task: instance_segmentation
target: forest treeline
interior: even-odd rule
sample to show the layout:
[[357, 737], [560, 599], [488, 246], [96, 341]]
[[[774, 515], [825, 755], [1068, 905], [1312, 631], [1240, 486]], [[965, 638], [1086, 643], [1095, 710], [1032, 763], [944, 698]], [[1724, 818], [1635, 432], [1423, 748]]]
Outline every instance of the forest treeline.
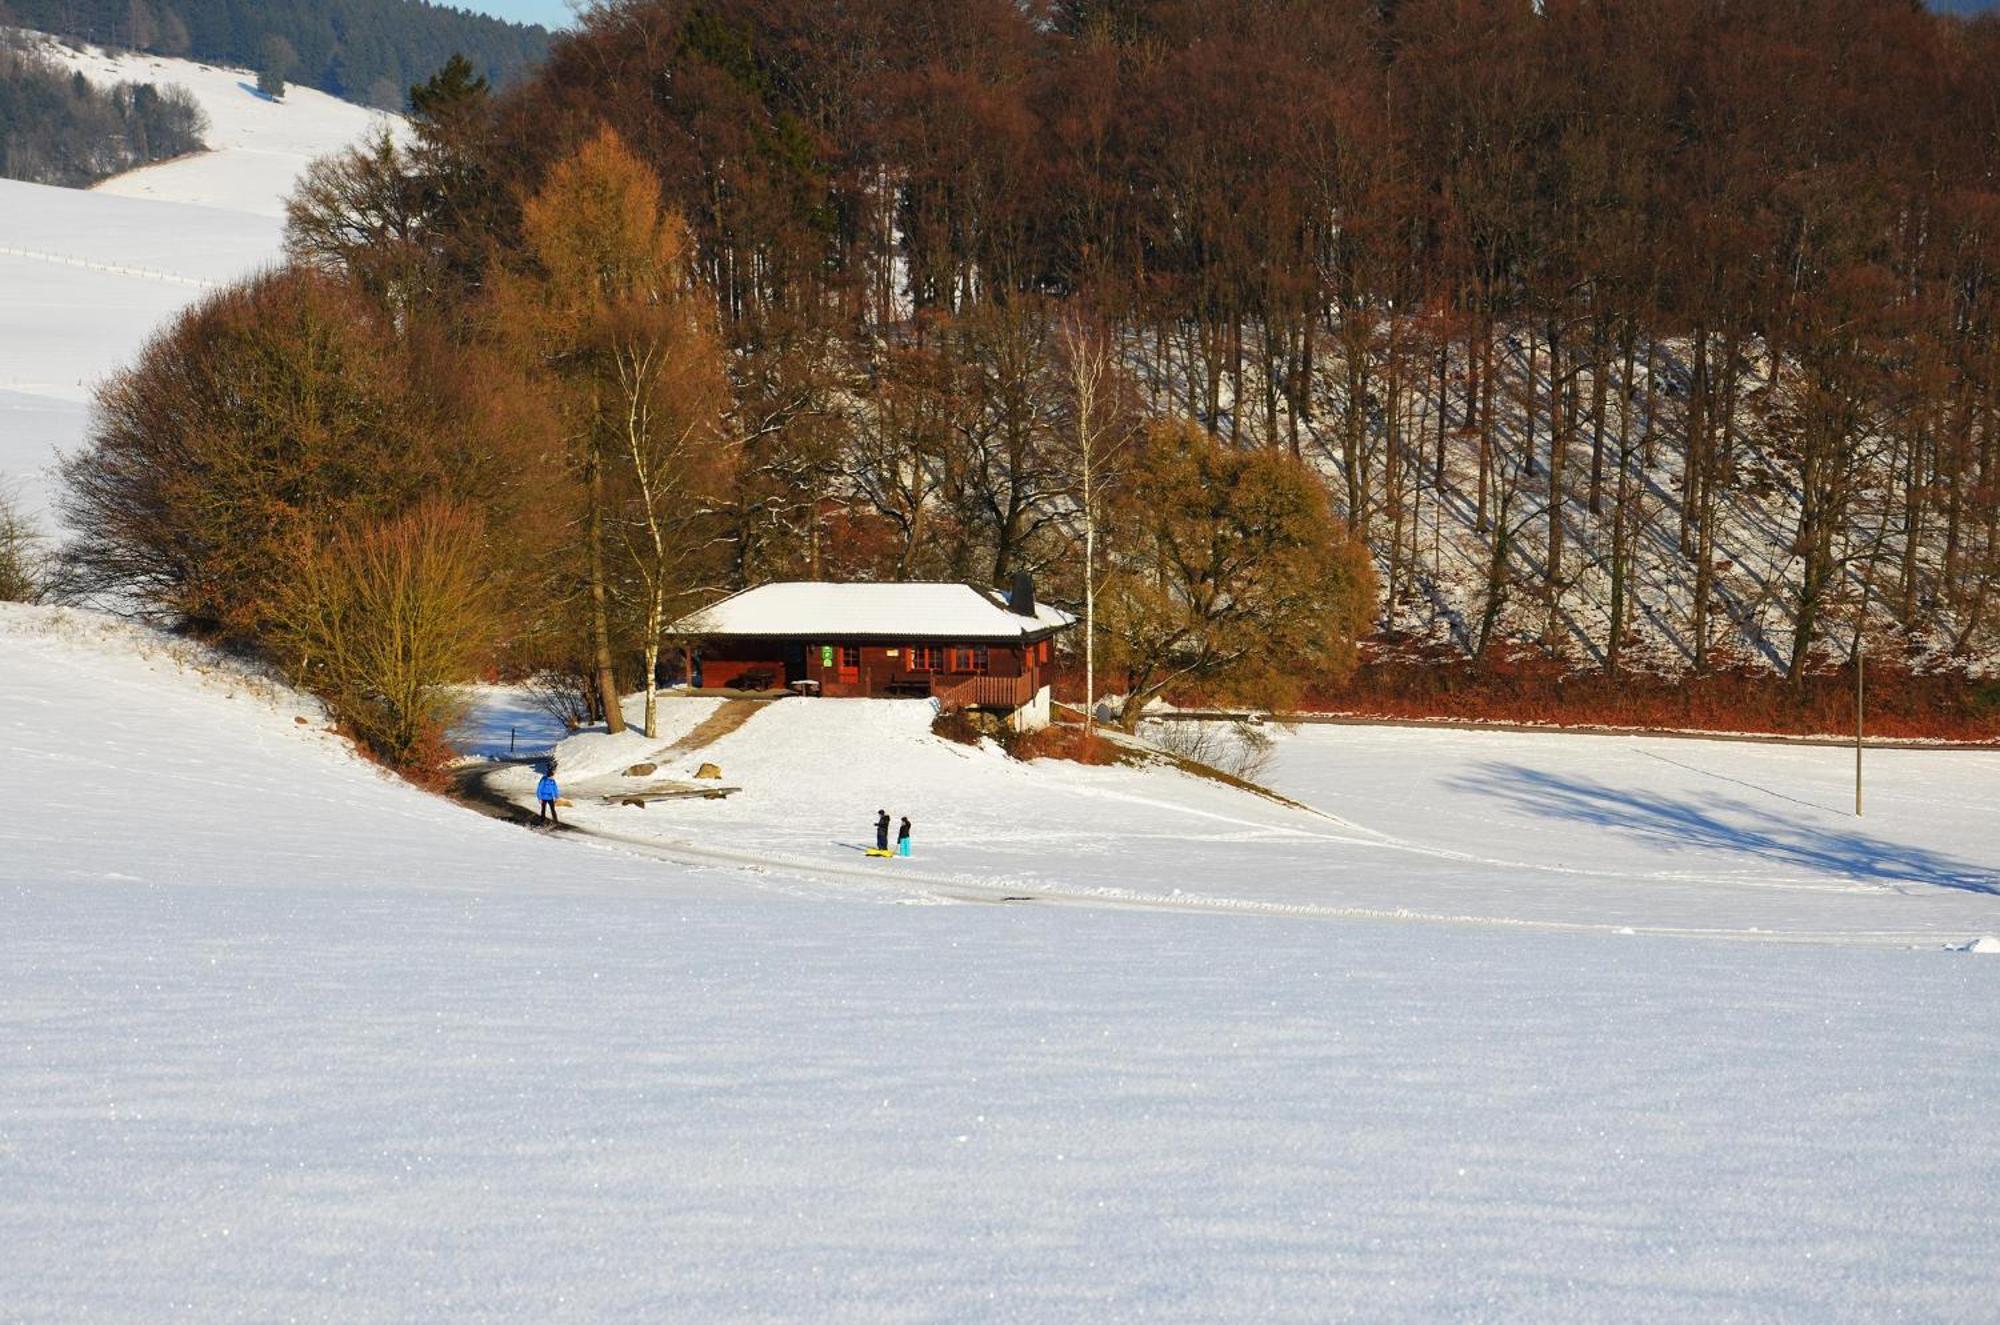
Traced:
[[128, 82], [101, 89], [39, 52], [31, 41], [0, 32], [0, 178], [79, 188], [139, 166], [201, 150], [208, 123], [204, 112], [185, 89]]
[[[1441, 518], [1477, 531], [1471, 588], [1460, 593], [1457, 642], [1479, 657], [1510, 631], [1560, 647], [1579, 592], [1599, 607], [1589, 657], [1619, 670], [1660, 533], [1671, 539], [1676, 603], [1653, 602], [1697, 671], [1754, 608], [1776, 617], [1756, 633], [1794, 680], [1828, 657], [1830, 627], [1869, 600], [1934, 652], [1967, 658], [1990, 646], [2000, 495], [1993, 316], [2000, 27], [1934, 15], [1913, 0], [1666, 0], [1639, 6], [1576, 0], [1328, 0], [1322, 3], [1071, 0], [1049, 4], [654, 3], [612, 5], [556, 49], [542, 76], [501, 109], [492, 151], [505, 172], [608, 122], [656, 164], [693, 223], [751, 380], [811, 397], [811, 368], [836, 340], [880, 389], [914, 356], [978, 374], [1005, 355], [970, 341], [1039, 300], [1088, 308], [1114, 330], [1151, 409], [1185, 414], [1236, 446], [1286, 448], [1328, 473], [1338, 509], [1377, 547], [1392, 621], [1419, 584], [1420, 534]], [[752, 575], [812, 569], [818, 496], [792, 488], [769, 508], [809, 513], [804, 529], [778, 515], [746, 545]], [[941, 518], [889, 570], [972, 571], [952, 540], [963, 529], [1001, 564], [1020, 556], [1004, 524]], [[1719, 550], [1746, 518], [1777, 525], [1771, 573], [1747, 589]], [[901, 529], [913, 525], [906, 492], [868, 503]]]
[[254, 69], [363, 104], [401, 111], [408, 88], [428, 77], [455, 53], [464, 55], [496, 85], [520, 77], [544, 57], [550, 39], [548, 31], [422, 0], [0, 0], [0, 24], [9, 23], [91, 43]]
[[[1007, 0], [627, 0], [593, 8], [532, 81], [495, 97], [463, 66], [419, 92], [414, 147], [379, 140], [316, 166], [291, 207], [292, 271], [268, 278], [222, 328], [190, 320], [108, 395], [96, 451], [71, 473], [85, 569], [211, 630], [265, 637], [275, 619], [243, 532], [151, 531], [179, 479], [139, 493], [119, 456], [195, 419], [182, 406], [127, 414], [125, 391], [213, 392], [218, 412], [245, 404], [184, 370], [201, 346], [340, 324], [369, 346], [370, 380], [449, 385], [357, 404], [345, 424], [439, 467], [423, 484], [366, 495], [324, 477], [245, 501], [269, 530], [350, 556], [428, 496], [484, 528], [516, 662], [593, 680], [598, 696], [640, 679], [674, 608], [742, 584], [787, 577], [1043, 578], [1047, 596], [1096, 606], [1112, 687], [1275, 698], [1344, 674], [1359, 631], [1429, 632], [1477, 670], [1527, 649], [1611, 677], [1669, 665], [1704, 673], [1758, 658], [1799, 686], [1873, 632], [1934, 665], [1973, 666], [1991, 649], [2000, 552], [2000, 369], [1994, 327], [2000, 26], [1933, 15], [1913, 0], [1660, 0], [1640, 6], [1569, 0], [1072, 0], [1026, 7]], [[387, 422], [419, 404], [462, 411], [436, 430], [463, 453], [392, 440]], [[327, 421], [276, 416], [231, 425], [318, 438]], [[246, 562], [226, 574], [188, 557], [206, 546]]]

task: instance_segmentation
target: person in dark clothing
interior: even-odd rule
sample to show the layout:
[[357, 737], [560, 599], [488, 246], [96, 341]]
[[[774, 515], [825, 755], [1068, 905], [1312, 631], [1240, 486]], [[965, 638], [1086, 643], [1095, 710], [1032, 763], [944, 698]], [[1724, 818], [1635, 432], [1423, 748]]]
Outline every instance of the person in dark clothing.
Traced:
[[537, 787], [537, 795], [539, 806], [538, 822], [560, 823], [556, 808], [556, 802], [559, 796], [559, 787], [554, 775], [554, 767], [552, 763], [539, 781]]
[[878, 818], [875, 825], [876, 839], [876, 849], [886, 853], [889, 849], [889, 831], [891, 823], [891, 819], [886, 810], [878, 810]]
[[910, 855], [911, 820], [906, 816], [901, 819], [897, 836], [897, 854], [906, 857]]

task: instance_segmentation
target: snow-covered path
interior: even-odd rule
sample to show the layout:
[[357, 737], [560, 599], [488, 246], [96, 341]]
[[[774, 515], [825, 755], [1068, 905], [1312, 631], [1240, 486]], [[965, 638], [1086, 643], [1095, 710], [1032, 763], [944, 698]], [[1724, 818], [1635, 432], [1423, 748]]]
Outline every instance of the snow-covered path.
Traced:
[[[691, 1319], [831, 1320], [1987, 1319], [2000, 1286], [2000, 1140], [1988, 1124], [2000, 1102], [2000, 963], [1966, 954], [1049, 906], [966, 906], [839, 881], [681, 867], [518, 831], [385, 778], [321, 730], [314, 707], [225, 665], [89, 615], [0, 607], [0, 1108], [0, 1302], [20, 1320]], [[1159, 849], [1137, 839], [1128, 869], [1151, 869]]]
[[[1269, 782], [1308, 811], [1158, 768], [1085, 768], [1047, 761], [1031, 765], [932, 738], [927, 705], [912, 701], [779, 701], [715, 744], [662, 765], [661, 776], [685, 776], [712, 760], [741, 791], [723, 802], [686, 800], [633, 809], [603, 799], [636, 784], [617, 774], [705, 716], [713, 700], [666, 700], [661, 741], [584, 734], [559, 748], [565, 784], [579, 799], [568, 820], [602, 838], [690, 864], [753, 867], [763, 876], [962, 899], [1015, 897], [1270, 914], [1899, 946], [1944, 944], [2000, 931], [2000, 840], [1989, 805], [2000, 804], [2000, 757], [1989, 751], [1872, 751], [1873, 814], [1860, 821], [1840, 809], [1852, 755], [1837, 749], [1516, 733], [1308, 726], [1280, 736]], [[877, 808], [916, 817], [918, 854], [913, 861], [866, 861], [859, 853]], [[495, 774], [493, 784], [530, 804], [535, 775], [521, 768]]]

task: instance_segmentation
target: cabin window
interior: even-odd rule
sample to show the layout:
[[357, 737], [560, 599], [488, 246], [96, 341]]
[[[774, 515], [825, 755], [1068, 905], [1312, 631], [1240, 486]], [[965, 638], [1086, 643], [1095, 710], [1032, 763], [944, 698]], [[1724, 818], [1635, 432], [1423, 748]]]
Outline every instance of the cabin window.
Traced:
[[859, 646], [847, 645], [840, 648], [839, 676], [842, 681], [853, 681], [858, 680], [861, 657], [861, 650]]
[[989, 671], [990, 655], [988, 645], [954, 646], [951, 650], [951, 670], [955, 673], [984, 675]]
[[944, 670], [943, 649], [938, 646], [911, 645], [907, 648], [908, 670], [915, 672], [940, 672]]

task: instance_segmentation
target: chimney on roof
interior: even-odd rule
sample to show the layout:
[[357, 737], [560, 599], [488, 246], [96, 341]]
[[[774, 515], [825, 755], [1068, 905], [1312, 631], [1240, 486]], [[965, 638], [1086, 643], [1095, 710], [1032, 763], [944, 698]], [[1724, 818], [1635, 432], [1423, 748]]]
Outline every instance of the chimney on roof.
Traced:
[[1037, 617], [1037, 608], [1032, 577], [1026, 570], [1015, 572], [1009, 600], [1009, 608], [1013, 613], [1031, 618]]

